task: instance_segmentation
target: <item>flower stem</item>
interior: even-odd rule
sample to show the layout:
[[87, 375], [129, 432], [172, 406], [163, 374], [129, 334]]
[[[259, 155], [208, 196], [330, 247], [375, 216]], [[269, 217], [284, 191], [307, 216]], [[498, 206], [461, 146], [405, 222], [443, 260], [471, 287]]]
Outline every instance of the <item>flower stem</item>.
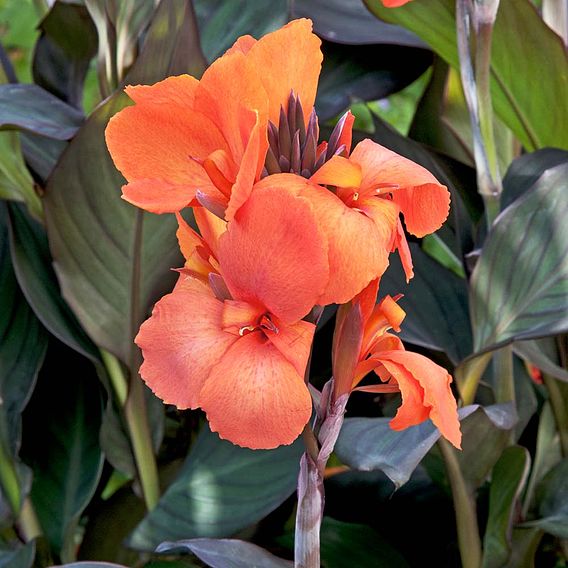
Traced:
[[456, 372], [456, 379], [462, 402], [464, 406], [472, 404], [474, 401], [478, 386], [482, 376], [487, 367], [492, 356], [492, 353], [485, 353], [461, 365]]
[[[3, 435], [0, 439], [0, 487], [14, 515], [18, 515], [21, 504], [21, 497], [19, 480], [15, 465], [13, 460], [3, 441], [5, 439]], [[0, 414], [0, 420], [4, 419]]]
[[551, 406], [559, 435], [562, 454], [564, 458], [568, 457], [568, 405], [565, 399], [565, 396], [558, 381], [553, 377], [543, 372], [543, 381], [548, 391]]
[[496, 402], [501, 403], [512, 401], [514, 403], [516, 398], [515, 394], [512, 345], [508, 345], [499, 349], [493, 353], [493, 366], [496, 384]]
[[28, 542], [42, 535], [42, 530], [30, 498], [29, 497], [24, 500], [17, 523], [18, 529], [25, 542]]
[[440, 438], [438, 445], [444, 460], [451, 488], [455, 508], [459, 547], [463, 568], [481, 568], [482, 550], [478, 526], [475, 502], [463, 476], [453, 447], [445, 439]]

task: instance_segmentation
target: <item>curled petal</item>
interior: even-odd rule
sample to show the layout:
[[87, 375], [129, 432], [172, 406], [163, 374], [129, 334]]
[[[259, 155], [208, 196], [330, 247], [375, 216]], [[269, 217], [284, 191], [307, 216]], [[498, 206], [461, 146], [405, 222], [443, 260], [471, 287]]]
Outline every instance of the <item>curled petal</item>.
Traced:
[[395, 237], [394, 249], [398, 251], [405, 274], [407, 283], [414, 277], [413, 264], [411, 254], [404, 230], [400, 221], [400, 219], [398, 219]]
[[179, 408], [197, 408], [199, 393], [211, 370], [216, 366], [232, 344], [237, 340], [235, 336], [222, 331], [222, 319], [223, 303], [216, 299], [207, 285], [196, 279], [182, 276], [174, 291], [161, 299], [155, 306], [150, 318], [143, 323], [135, 340], [136, 344], [141, 348], [144, 359], [140, 372], [142, 378], [153, 392], [166, 403], [174, 405]]
[[309, 201], [294, 194], [296, 184], [304, 185], [305, 179], [291, 174], [266, 177], [255, 186], [249, 199], [240, 209], [219, 242], [219, 258], [223, 277], [233, 297], [255, 304], [259, 303], [285, 323], [296, 322], [306, 315], [317, 302], [327, 283], [329, 276], [327, 242]]
[[417, 236], [421, 237], [438, 229], [447, 217], [449, 212], [450, 196], [446, 187], [440, 184], [430, 172], [421, 166], [370, 140], [366, 139], [358, 144], [353, 151], [349, 159], [360, 165], [363, 173], [361, 188], [362, 193], [374, 192], [377, 188], [383, 193], [393, 193], [393, 199], [399, 206], [404, 216], [405, 223], [409, 232]]
[[403, 402], [391, 424], [392, 429], [398, 430], [420, 423], [429, 417], [439, 429], [443, 436], [459, 449], [461, 444], [461, 434], [457, 411], [457, 404], [450, 387], [453, 378], [445, 370], [422, 355], [405, 351], [380, 351], [378, 358], [382, 364], [398, 383], [402, 394]]
[[301, 432], [311, 415], [312, 408], [311, 397], [303, 379], [294, 367], [271, 342], [267, 340], [261, 332], [254, 332], [239, 338], [225, 354], [220, 362], [214, 367], [201, 391], [198, 404], [205, 410], [212, 430], [218, 432], [221, 437], [241, 446], [257, 449], [268, 449], [293, 442]]

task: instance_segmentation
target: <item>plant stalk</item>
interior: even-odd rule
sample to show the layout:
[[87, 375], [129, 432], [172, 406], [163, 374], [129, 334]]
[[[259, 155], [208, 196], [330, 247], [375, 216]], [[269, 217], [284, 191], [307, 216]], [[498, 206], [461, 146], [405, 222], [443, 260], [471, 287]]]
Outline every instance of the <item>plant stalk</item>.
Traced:
[[463, 406], [473, 404], [480, 381], [492, 357], [492, 353], [485, 353], [477, 357], [460, 366], [456, 372], [456, 380], [460, 394]]
[[496, 402], [501, 403], [512, 401], [514, 403], [516, 398], [514, 381], [513, 358], [512, 344], [499, 349], [493, 353], [493, 366], [496, 384]]
[[482, 549], [478, 526], [475, 501], [467, 486], [453, 447], [444, 438], [440, 438], [438, 444], [444, 460], [451, 488], [455, 509], [459, 549], [463, 568], [480, 568], [482, 559]]
[[568, 458], [568, 408], [558, 381], [553, 377], [543, 372], [543, 381], [548, 391], [551, 406], [559, 436], [562, 455], [564, 458]]

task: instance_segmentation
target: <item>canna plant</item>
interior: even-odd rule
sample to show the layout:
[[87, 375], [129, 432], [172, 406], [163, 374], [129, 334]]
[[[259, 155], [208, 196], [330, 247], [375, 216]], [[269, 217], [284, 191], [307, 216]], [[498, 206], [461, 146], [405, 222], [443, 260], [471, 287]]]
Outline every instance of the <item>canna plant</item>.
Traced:
[[[0, 564], [11, 566], [108, 566], [327, 566], [484, 566], [557, 565], [566, 554], [566, 469], [568, 402], [566, 356], [567, 289], [565, 194], [568, 141], [561, 125], [566, 112], [566, 52], [545, 5], [542, 17], [527, 0], [506, 3], [424, 0], [405, 3], [233, 3], [180, 0], [73, 3], [59, 0], [49, 7], [38, 3], [18, 16], [30, 30], [40, 23], [30, 67], [13, 66], [24, 51], [3, 35], [0, 121], [5, 150], [0, 158], [0, 330]], [[411, 100], [406, 123], [388, 113], [399, 105], [401, 89]], [[525, 88], [538, 69], [539, 80], [530, 91]], [[13, 10], [6, 29], [16, 29]]]

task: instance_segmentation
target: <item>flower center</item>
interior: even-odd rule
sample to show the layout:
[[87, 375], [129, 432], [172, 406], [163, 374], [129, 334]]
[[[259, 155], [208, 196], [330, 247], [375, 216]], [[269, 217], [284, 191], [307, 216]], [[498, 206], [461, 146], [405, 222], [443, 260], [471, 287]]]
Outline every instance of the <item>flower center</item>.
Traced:
[[239, 329], [238, 333], [241, 337], [255, 331], [260, 331], [264, 332], [268, 331], [278, 335], [279, 329], [276, 325], [272, 320], [270, 314], [263, 314], [256, 325], [251, 324], [251, 325], [244, 326]]
[[291, 91], [286, 110], [281, 106], [278, 127], [270, 120], [268, 124], [268, 137], [269, 145], [261, 178], [278, 173], [294, 173], [309, 178], [327, 161], [334, 155], [348, 154], [344, 144], [339, 145], [347, 114], [339, 121], [333, 131], [327, 144], [323, 143], [318, 146], [319, 130], [317, 114], [312, 109], [306, 128], [304, 112], [299, 98]]

